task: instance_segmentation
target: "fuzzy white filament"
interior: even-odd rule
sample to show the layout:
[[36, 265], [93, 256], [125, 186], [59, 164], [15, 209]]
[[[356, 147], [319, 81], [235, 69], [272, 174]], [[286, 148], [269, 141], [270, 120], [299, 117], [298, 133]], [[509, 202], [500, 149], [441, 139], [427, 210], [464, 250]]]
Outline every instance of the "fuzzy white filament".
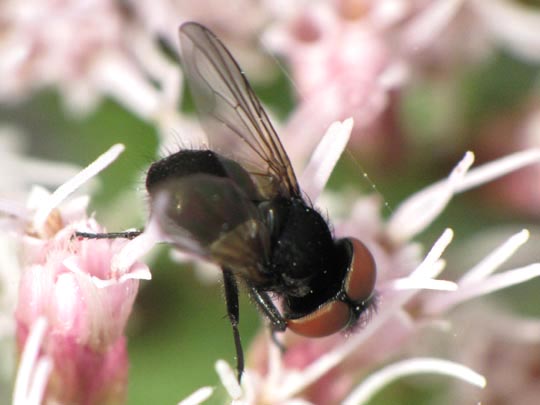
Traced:
[[42, 403], [50, 375], [53, 369], [53, 361], [48, 358], [39, 359], [35, 367], [33, 375], [33, 380], [32, 384], [28, 393], [28, 398], [26, 403], [25, 401], [25, 405], [41, 405]]
[[458, 288], [457, 284], [453, 282], [445, 280], [427, 279], [421, 279], [413, 277], [407, 277], [403, 278], [395, 279], [389, 282], [384, 284], [379, 288], [379, 292], [391, 289], [392, 290], [419, 290], [423, 289], [427, 290], [450, 291], [456, 291]]
[[395, 211], [389, 221], [387, 227], [387, 234], [397, 243], [410, 239], [423, 230], [436, 218], [440, 215], [459, 188], [474, 160], [474, 156], [472, 152], [467, 152], [462, 159], [456, 166], [445, 180], [436, 183], [426, 188], [415, 194], [403, 202]]
[[512, 154], [477, 167], [473, 169], [468, 173], [463, 182], [457, 186], [456, 192], [462, 192], [489, 182], [510, 173], [532, 164], [540, 162], [540, 149], [529, 149]]
[[235, 374], [233, 370], [230, 366], [226, 361], [219, 359], [215, 364], [215, 369], [220, 378], [223, 385], [227, 391], [230, 397], [234, 400], [238, 400], [242, 395], [242, 389], [238, 382]]
[[200, 404], [208, 399], [214, 392], [214, 388], [207, 386], [198, 389], [186, 398], [178, 403], [177, 405], [196, 405]]
[[437, 276], [444, 268], [436, 265], [441, 261], [441, 257], [444, 252], [453, 239], [454, 234], [452, 229], [447, 228], [434, 244], [424, 259], [416, 269], [411, 273], [410, 277], [427, 278], [432, 278]]
[[34, 225], [37, 231], [41, 232], [51, 211], [82, 185], [95, 176], [118, 158], [125, 148], [123, 144], [116, 144], [80, 172], [75, 176], [57, 188], [50, 196], [39, 208], [36, 212], [34, 218]]
[[456, 292], [448, 296], [440, 296], [433, 299], [425, 309], [426, 314], [438, 314], [446, 311], [450, 308], [468, 300], [481, 296], [486, 295], [499, 290], [528, 281], [534, 278], [540, 277], [540, 263], [535, 263], [523, 267], [506, 271], [492, 276], [476, 283], [470, 283], [464, 286], [460, 286]]
[[52, 362], [48, 357], [38, 359], [40, 349], [48, 326], [47, 321], [44, 317], [40, 317], [33, 324], [25, 344], [15, 382], [12, 405], [36, 405], [40, 404], [49, 375], [52, 370]]
[[514, 235], [499, 247], [482, 260], [465, 274], [459, 281], [459, 285], [466, 285], [475, 282], [481, 281], [491, 274], [500, 266], [510, 258], [517, 250], [521, 246], [526, 243], [529, 238], [530, 234], [528, 230], [522, 230], [522, 231]]
[[401, 377], [418, 374], [438, 374], [451, 376], [482, 388], [486, 387], [486, 381], [484, 377], [473, 370], [461, 364], [445, 360], [433, 358], [416, 358], [414, 359], [406, 360], [392, 364], [372, 374], [349, 395], [342, 404], [345, 405], [353, 405], [364, 404], [369, 400], [384, 387]]
[[349, 140], [353, 124], [353, 119], [349, 118], [341, 122], [333, 122], [330, 126], [316, 148], [309, 162], [302, 173], [301, 182], [303, 191], [314, 201], [318, 197], [325, 186], [337, 162], [341, 156]]

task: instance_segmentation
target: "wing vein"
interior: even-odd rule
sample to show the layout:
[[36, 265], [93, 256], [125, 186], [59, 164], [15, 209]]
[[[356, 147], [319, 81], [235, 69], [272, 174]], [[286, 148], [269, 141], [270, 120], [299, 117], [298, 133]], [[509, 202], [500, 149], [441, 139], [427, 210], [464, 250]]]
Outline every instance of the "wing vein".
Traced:
[[254, 177], [266, 196], [270, 197], [280, 195], [286, 197], [301, 196], [295, 175], [288, 157], [265, 111], [242, 71], [228, 50], [214, 34], [204, 27], [196, 23], [185, 23], [180, 29], [180, 36], [182, 47], [185, 72], [210, 143], [221, 154], [238, 162]]

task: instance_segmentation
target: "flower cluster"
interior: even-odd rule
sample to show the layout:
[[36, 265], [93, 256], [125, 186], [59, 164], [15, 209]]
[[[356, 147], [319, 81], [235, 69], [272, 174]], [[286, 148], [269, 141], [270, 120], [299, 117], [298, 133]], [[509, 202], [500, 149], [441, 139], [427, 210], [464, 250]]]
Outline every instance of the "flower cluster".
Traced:
[[25, 207], [13, 202], [4, 201], [3, 211], [10, 216], [3, 225], [2, 229], [15, 245], [14, 252], [5, 252], [8, 259], [19, 257], [18, 264], [11, 269], [20, 276], [14, 318], [18, 352], [22, 354], [13, 399], [14, 404], [38, 404], [42, 401], [64, 403], [117, 403], [125, 400], [128, 363], [125, 329], [138, 289], [140, 279], [150, 279], [148, 268], [140, 262], [134, 263], [123, 276], [119, 277], [111, 271], [111, 260], [125, 243], [119, 240], [81, 240], [75, 237], [75, 231], [97, 232], [104, 231], [94, 219], [86, 216], [88, 197], [82, 196], [67, 201], [69, 195], [113, 161], [124, 148], [117, 144], [78, 174], [51, 193], [41, 188], [34, 188]]
[[[355, 331], [320, 339], [306, 339], [288, 331], [278, 336], [286, 350], [282, 354], [263, 328], [250, 347], [245, 375], [240, 386], [227, 362], [217, 360], [216, 371], [234, 404], [275, 403], [285, 404], [332, 403], [362, 404], [395, 379], [414, 374], [442, 374], [460, 379], [449, 398], [452, 403], [489, 402], [533, 404], [538, 395], [534, 377], [537, 365], [529, 353], [538, 350], [540, 323], [534, 316], [526, 317], [481, 297], [540, 276], [540, 258], [528, 238], [536, 238], [540, 196], [540, 99], [538, 89], [540, 54], [540, 9], [528, 3], [509, 0], [400, 0], [236, 1], [227, 6], [215, 0], [183, 1], [29, 1], [6, 0], [0, 4], [0, 73], [3, 79], [0, 96], [0, 134], [0, 393], [14, 374], [13, 403], [122, 403], [126, 400], [128, 360], [126, 327], [141, 281], [151, 277], [141, 258], [157, 244], [168, 240], [153, 217], [135, 240], [74, 238], [75, 232], [105, 233], [105, 229], [88, 211], [90, 198], [79, 189], [117, 158], [124, 146], [116, 145], [87, 167], [44, 160], [48, 143], [62, 149], [64, 143], [33, 131], [40, 127], [26, 117], [49, 116], [49, 108], [25, 103], [41, 91], [51, 89], [61, 97], [68, 117], [87, 118], [104, 98], [110, 98], [132, 114], [135, 125], [152, 125], [163, 151], [203, 144], [205, 137], [192, 114], [182, 111], [184, 87], [177, 46], [178, 26], [192, 19], [207, 25], [230, 48], [249, 78], [269, 87], [274, 106], [289, 98], [268, 52], [283, 61], [295, 100], [286, 121], [274, 123], [297, 174], [303, 192], [318, 209], [328, 211], [335, 237], [354, 236], [371, 250], [377, 265], [377, 306]], [[457, 194], [478, 187], [472, 198], [483, 213], [465, 212], [426, 248], [418, 241]], [[377, 193], [360, 193], [356, 178], [368, 176], [337, 165], [350, 157], [364, 164], [381, 189], [398, 186], [410, 195], [395, 209]], [[195, 261], [195, 273], [214, 283], [221, 275], [214, 264]], [[206, 386], [182, 401], [182, 405], [202, 403], [216, 393]], [[446, 250], [454, 238], [467, 246], [461, 258]], [[334, 171], [349, 188], [326, 187]], [[477, 214], [494, 225], [480, 229], [473, 219]], [[185, 252], [172, 251], [176, 260], [194, 262]], [[441, 178], [450, 170], [449, 176], [425, 188], [426, 178]], [[507, 222], [519, 222], [519, 231], [505, 231]], [[94, 136], [109, 141], [114, 129]], [[470, 261], [481, 245], [488, 253]], [[473, 231], [462, 231], [466, 222]], [[26, 114], [35, 107], [39, 114]]]

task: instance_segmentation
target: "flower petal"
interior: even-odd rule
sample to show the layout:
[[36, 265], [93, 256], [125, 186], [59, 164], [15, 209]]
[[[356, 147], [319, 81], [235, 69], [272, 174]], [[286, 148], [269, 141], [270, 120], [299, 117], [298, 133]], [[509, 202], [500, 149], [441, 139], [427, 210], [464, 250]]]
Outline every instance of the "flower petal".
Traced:
[[529, 239], [530, 234], [528, 230], [523, 230], [510, 238], [505, 243], [491, 253], [470, 270], [459, 280], [459, 284], [463, 286], [467, 285], [471, 283], [478, 282], [484, 279], [491, 274], [512, 256], [516, 251], [520, 247]]
[[473, 0], [469, 2], [475, 11], [491, 34], [508, 47], [511, 52], [532, 62], [536, 62], [540, 61], [540, 35], [538, 35], [538, 27], [540, 27], [540, 13], [536, 7], [523, 5], [519, 2], [503, 0], [492, 0], [488, 2], [481, 0]]
[[208, 399], [212, 395], [214, 391], [213, 387], [206, 386], [198, 389], [186, 398], [178, 403], [178, 405], [196, 405], [200, 404]]
[[[47, 366], [40, 366], [41, 371], [39, 375], [35, 375], [34, 371], [37, 363], [39, 363], [38, 357], [44, 337], [48, 327], [46, 318], [40, 316], [34, 323], [31, 328], [30, 333], [25, 344], [15, 383], [13, 395], [13, 405], [24, 405], [31, 404], [28, 400], [28, 395], [33, 391], [37, 390], [40, 386], [45, 384], [45, 382], [37, 381], [36, 378], [41, 377], [47, 380], [48, 376], [47, 370]], [[51, 360], [46, 358], [49, 363]]]
[[43, 203], [39, 207], [34, 216], [33, 224], [35, 228], [38, 232], [42, 232], [44, 226], [51, 211], [55, 208], [71, 194], [89, 180], [94, 177], [114, 161], [116, 160], [119, 154], [123, 152], [124, 148], [123, 144], [116, 144], [98, 158], [74, 177], [58, 187], [50, 197]]
[[488, 278], [475, 283], [470, 283], [465, 286], [461, 286], [456, 292], [448, 295], [433, 297], [425, 306], [425, 312], [428, 314], [436, 314], [448, 311], [451, 308], [465, 301], [503, 289], [518, 284], [525, 282], [540, 276], [540, 263], [535, 263], [523, 267], [506, 271], [492, 276]]
[[226, 361], [219, 359], [215, 364], [215, 368], [221, 380], [223, 385], [227, 391], [230, 397], [234, 400], [241, 398], [242, 394], [242, 389], [238, 382], [237, 378], [234, 371]]
[[316, 148], [309, 162], [304, 170], [300, 181], [303, 191], [314, 201], [316, 200], [324, 188], [337, 162], [341, 156], [349, 140], [353, 124], [353, 119], [349, 118], [342, 122], [334, 122], [328, 129]]
[[387, 233], [390, 238], [397, 243], [411, 239], [417, 234], [426, 228], [444, 209], [463, 181], [466, 174], [474, 160], [474, 156], [471, 152], [467, 152], [464, 157], [453, 170], [448, 178], [441, 182], [436, 183], [424, 189], [410, 197], [398, 207], [388, 222], [387, 227]]
[[439, 37], [441, 33], [448, 25], [460, 9], [464, 0], [440, 0], [433, 3], [411, 20], [401, 36], [404, 43], [410, 51], [416, 52], [432, 45]]
[[345, 405], [353, 405], [366, 403], [379, 391], [385, 386], [397, 379], [408, 375], [425, 374], [440, 374], [454, 377], [462, 380], [482, 388], [486, 387], [486, 381], [484, 377], [473, 370], [463, 365], [450, 361], [433, 358], [416, 358], [398, 362], [385, 367], [377, 372], [373, 373], [348, 396], [343, 403]]
[[429, 279], [421, 279], [414, 277], [407, 277], [405, 278], [394, 279], [377, 288], [379, 292], [383, 292], [386, 290], [419, 290], [423, 289], [443, 291], [455, 291], [458, 289], [458, 285], [453, 282], [445, 280], [440, 280], [428, 278]]

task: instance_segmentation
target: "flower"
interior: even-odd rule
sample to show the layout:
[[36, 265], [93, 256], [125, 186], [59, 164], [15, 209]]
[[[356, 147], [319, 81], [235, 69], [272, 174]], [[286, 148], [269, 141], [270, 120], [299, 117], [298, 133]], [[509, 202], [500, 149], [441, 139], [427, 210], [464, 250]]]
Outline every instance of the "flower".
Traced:
[[[485, 30], [490, 34], [492, 41], [498, 43], [516, 56], [530, 62], [536, 62], [540, 61], [540, 40], [536, 34], [536, 28], [540, 22], [540, 11], [536, 8], [521, 3], [508, 0], [497, 0], [490, 2], [489, 6], [484, 2], [480, 0], [469, 0], [468, 4], [478, 20]], [[505, 16], [505, 20], [500, 20], [500, 16]], [[503, 23], [495, 23], [496, 20]]]
[[[485, 378], [466, 366], [453, 361], [424, 356], [401, 361], [382, 368], [379, 366], [399, 356], [408, 342], [419, 337], [423, 330], [444, 327], [448, 330], [452, 326], [444, 323], [446, 315], [456, 306], [472, 299], [540, 276], [540, 262], [492, 274], [500, 267], [527, 241], [529, 234], [525, 229], [513, 236], [470, 269], [456, 282], [437, 279], [447, 264], [441, 257], [453, 238], [453, 231], [447, 228], [422, 260], [419, 245], [410, 240], [427, 227], [444, 209], [453, 195], [540, 161], [540, 150], [532, 148], [470, 170], [475, 156], [469, 151], [447, 179], [434, 184], [413, 195], [398, 207], [387, 221], [383, 221], [378, 213], [381, 205], [372, 197], [360, 198], [335, 227], [336, 236], [358, 236], [373, 253], [378, 269], [377, 285], [378, 301], [376, 310], [366, 319], [361, 319], [360, 327], [351, 333], [319, 339], [303, 338], [287, 330], [280, 338], [287, 349], [283, 357], [266, 332], [259, 335], [250, 351], [248, 364], [241, 387], [236, 380], [233, 370], [223, 361], [216, 362], [216, 369], [234, 404], [267, 403], [365, 403], [373, 394], [398, 377], [420, 373], [434, 373], [450, 375], [481, 387], [485, 386]], [[303, 177], [305, 188], [312, 190], [320, 190], [321, 177], [326, 179], [333, 165], [327, 164], [321, 154], [317, 160], [322, 169], [320, 175]], [[333, 125], [333, 130], [345, 139], [350, 132], [351, 122]], [[339, 142], [336, 152], [343, 149], [344, 143]], [[335, 154], [331, 151], [329, 161], [335, 161]], [[375, 374], [367, 375], [375, 368], [381, 368]], [[362, 375], [365, 379], [358, 385], [357, 381]]]
[[[446, 230], [426, 256], [415, 237], [433, 222], [455, 194], [526, 165], [538, 163], [538, 150], [523, 151], [470, 171], [474, 156], [469, 153], [448, 178], [416, 194], [388, 216], [379, 197], [322, 191], [349, 138], [352, 146], [372, 164], [384, 170], [402, 156], [408, 140], [416, 141], [413, 159], [421, 157], [431, 171], [438, 156], [460, 151], [474, 129], [460, 117], [476, 111], [461, 100], [462, 74], [477, 64], [486, 63], [497, 48], [528, 64], [539, 62], [538, 9], [508, 0], [441, 0], [436, 2], [392, 0], [339, 0], [323, 2], [239, 2], [225, 10], [208, 0], [178, 4], [164, 0], [152, 4], [136, 1], [117, 3], [104, 0], [23, 2], [9, 0], [0, 5], [0, 72], [10, 79], [0, 90], [0, 102], [4, 105], [26, 99], [37, 90], [50, 87], [61, 94], [70, 114], [90, 111], [102, 97], [109, 97], [155, 128], [162, 147], [171, 131], [180, 132], [183, 145], [196, 145], [201, 131], [193, 129], [191, 117], [177, 111], [183, 89], [180, 68], [163, 51], [162, 45], [176, 45], [178, 25], [188, 19], [199, 19], [218, 33], [248, 72], [261, 63], [260, 53], [254, 49], [259, 35], [290, 66], [300, 100], [283, 132], [282, 140], [296, 169], [308, 162], [299, 179], [305, 194], [331, 211], [336, 236], [358, 236], [372, 250], [378, 265], [378, 308], [362, 318], [357, 333], [310, 341], [286, 332], [282, 337], [289, 350], [282, 358], [264, 335], [255, 344], [243, 386], [237, 386], [231, 369], [221, 362], [216, 366], [232, 397], [244, 402], [262, 398], [300, 403], [315, 400], [362, 402], [390, 380], [413, 373], [436, 372], [457, 376], [479, 387], [484, 381], [472, 368], [490, 378], [483, 367], [490, 357], [471, 349], [482, 361], [474, 362], [453, 352], [434, 358], [432, 351], [405, 355], [405, 346], [428, 329], [450, 330], [454, 308], [475, 298], [538, 275], [538, 265], [519, 266], [506, 263], [506, 271], [495, 273], [527, 240], [529, 233], [524, 229], [507, 240], [458, 279], [442, 280], [437, 277], [446, 265], [441, 256], [454, 233]], [[71, 240], [73, 230], [103, 231], [100, 225], [86, 216], [87, 198], [66, 199], [77, 186], [71, 181], [52, 194], [35, 188], [27, 205], [13, 203], [31, 182], [56, 186], [69, 167], [56, 167], [20, 157], [14, 137], [9, 137], [0, 160], [9, 165], [3, 176], [0, 204], [3, 254], [0, 269], [0, 336], [6, 340], [17, 332], [19, 352], [37, 353], [30, 362], [21, 359], [18, 399], [38, 402], [41, 396], [53, 395], [60, 379], [75, 388], [65, 395], [104, 396], [114, 401], [122, 398], [127, 366], [124, 331], [139, 280], [150, 277], [147, 268], [137, 260], [156, 243], [167, 240], [151, 217], [144, 234], [130, 242]], [[508, 186], [515, 204], [534, 214], [534, 167]], [[530, 139], [517, 132], [518, 139], [504, 146], [504, 154], [535, 145], [535, 112], [522, 120]], [[109, 378], [102, 390], [80, 385], [81, 369], [91, 362], [102, 364], [87, 382], [97, 383]], [[76, 347], [67, 374], [59, 373], [54, 348]], [[417, 112], [429, 122], [406, 116], [418, 110], [418, 94], [422, 105], [425, 87], [435, 104]], [[356, 127], [347, 121], [334, 124], [319, 144], [319, 137], [328, 122], [350, 116], [356, 119]], [[182, 402], [197, 404], [212, 393], [207, 386]], [[428, 140], [429, 147], [438, 143], [438, 149], [428, 154], [422, 147], [428, 134], [448, 137]], [[113, 308], [119, 323], [113, 326], [106, 308]], [[496, 329], [490, 346], [497, 349], [501, 340]], [[445, 254], [454, 268], [470, 268]], [[13, 243], [21, 252], [22, 263], [14, 255]], [[18, 297], [35, 297], [35, 301], [16, 301]], [[20, 296], [14, 287], [21, 275]], [[9, 315], [17, 307], [17, 322]], [[269, 70], [254, 68], [263, 77]], [[499, 398], [488, 394], [489, 383], [483, 398]], [[71, 337], [77, 336], [77, 343], [69, 347]], [[520, 359], [515, 352], [507, 358]], [[464, 93], [474, 90], [474, 82]]]
[[43, 317], [39, 317], [32, 326], [24, 347], [15, 383], [13, 398], [13, 405], [37, 405], [41, 404], [44, 396], [48, 380], [53, 367], [52, 359], [46, 355], [40, 355], [47, 326], [47, 320]]
[[[491, 302], [478, 305], [468, 306], [467, 311], [458, 311], [453, 318], [460, 326], [456, 331], [456, 338], [449, 342], [448, 347], [459, 359], [466, 359], [470, 365], [480, 372], [488, 379], [490, 389], [479, 392], [472, 392], [464, 386], [457, 387], [453, 392], [453, 403], [467, 403], [473, 400], [485, 403], [502, 403], [533, 404], [540, 393], [537, 382], [538, 358], [538, 353], [540, 349], [540, 323], [537, 318], [517, 316]], [[508, 374], [508, 367], [512, 367], [512, 372]]]
[[[114, 161], [123, 149], [123, 145], [116, 145], [50, 195], [45, 189], [35, 188], [30, 197], [28, 206], [15, 209], [15, 203], [9, 213], [19, 213], [7, 223], [5, 229], [18, 244], [20, 252], [20, 281], [15, 312], [17, 345], [20, 352], [35, 351], [37, 343], [31, 338], [37, 333], [42, 346], [34, 362], [46, 361], [48, 372], [40, 375], [39, 385], [47, 401], [87, 403], [116, 403], [125, 397], [128, 363], [124, 330], [136, 296], [140, 279], [150, 279], [150, 274], [145, 264], [135, 262], [122, 277], [116, 279], [111, 271], [111, 261], [115, 254], [126, 242], [119, 240], [88, 240], [73, 238], [75, 231], [104, 232], [95, 220], [86, 216], [87, 196], [65, 201], [71, 193]], [[25, 389], [17, 385], [14, 399], [23, 402]], [[29, 370], [21, 371], [22, 385], [28, 386]], [[32, 367], [23, 360], [20, 367]]]
[[[212, 29], [231, 49], [246, 70], [254, 75], [260, 80], [268, 80], [269, 66], [266, 55], [262, 54], [258, 48], [257, 38], [264, 26], [272, 16], [271, 5], [260, 2], [254, 2], [247, 0], [237, 0], [228, 7], [221, 7], [222, 3], [217, 0], [209, 0], [178, 2], [167, 0], [156, 1], [151, 4], [144, 1], [132, 0], [130, 5], [138, 20], [149, 36], [158, 36], [166, 41], [172, 49], [176, 49], [178, 40], [178, 26], [187, 21], [196, 21]], [[242, 24], [237, 23], [242, 20]]]
[[290, 67], [295, 90], [298, 94], [299, 104], [285, 129], [285, 134], [290, 137], [291, 149], [297, 148], [296, 143], [314, 145], [313, 136], [322, 132], [327, 123], [352, 116], [356, 124], [353, 139], [362, 141], [362, 148], [368, 158], [371, 150], [378, 150], [384, 145], [374, 134], [380, 118], [390, 105], [392, 91], [403, 85], [407, 78], [406, 66], [386, 38], [389, 22], [384, 20], [397, 18], [389, 15], [383, 18], [380, 12], [384, 8], [370, 2], [358, 6], [361, 10], [357, 13], [338, 2], [319, 2], [308, 5], [291, 7], [266, 30], [264, 39], [271, 49], [284, 56]]
[[[290, 149], [303, 149], [306, 157], [316, 142], [316, 137], [329, 122], [352, 116], [356, 122], [351, 145], [364, 161], [380, 159], [394, 161], [401, 156], [408, 137], [417, 135], [418, 122], [411, 124], [415, 131], [407, 131], [402, 122], [404, 105], [408, 106], [408, 96], [424, 84], [432, 93], [443, 90], [445, 94], [435, 94], [429, 123], [443, 126], [455, 138], [455, 132], [462, 129], [458, 124], [462, 118], [455, 109], [458, 101], [451, 98], [459, 87], [461, 73], [472, 66], [487, 62], [497, 49], [504, 49], [516, 57], [530, 63], [537, 63], [540, 58], [540, 41], [536, 32], [540, 17], [537, 9], [507, 0], [488, 2], [477, 0], [406, 1], [398, 0], [336, 0], [321, 2], [297, 2], [280, 9], [265, 31], [263, 39], [270, 49], [284, 58], [290, 70], [298, 105], [292, 113], [284, 132], [289, 139]], [[448, 129], [449, 121], [454, 125]]]
[[157, 44], [120, 4], [106, 0], [93, 0], [82, 3], [77, 1], [66, 1], [59, 3], [54, 1], [4, 2], [0, 5], [1, 24], [3, 28], [3, 35], [0, 41], [0, 74], [11, 79], [0, 90], [0, 102], [13, 103], [24, 99], [34, 91], [49, 86], [56, 86], [64, 97], [65, 104], [72, 113], [89, 112], [103, 96], [110, 96], [142, 119], [155, 122], [160, 130], [166, 131], [182, 122], [176, 108], [182, 89], [180, 72], [177, 66], [173, 65], [158, 48]]

